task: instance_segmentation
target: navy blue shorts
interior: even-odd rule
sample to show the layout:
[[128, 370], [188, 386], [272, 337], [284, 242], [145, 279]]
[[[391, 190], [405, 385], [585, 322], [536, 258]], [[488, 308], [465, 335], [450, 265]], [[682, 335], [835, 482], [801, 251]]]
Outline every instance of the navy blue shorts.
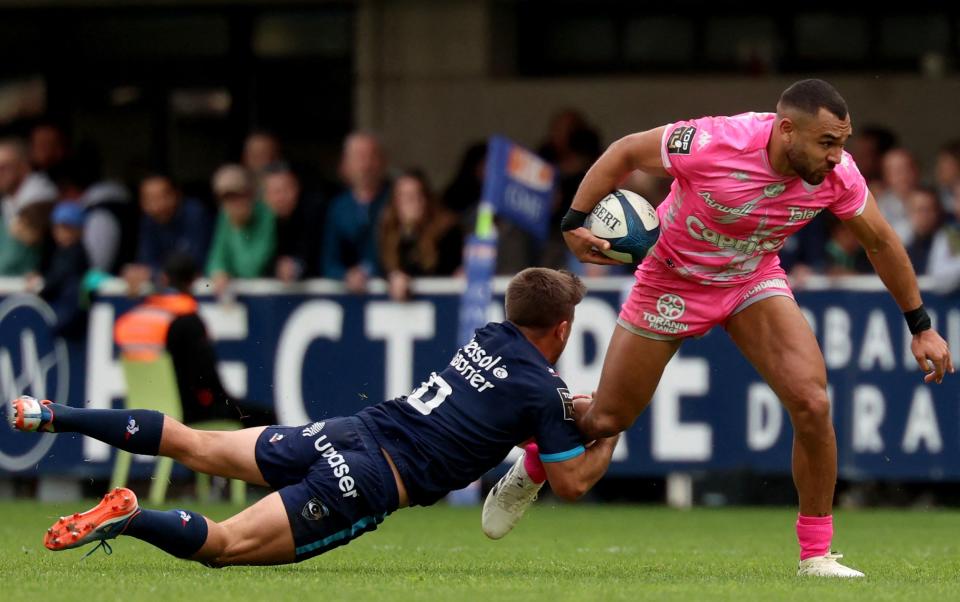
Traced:
[[398, 495], [393, 474], [372, 434], [357, 417], [331, 419], [297, 427], [272, 426], [265, 429], [257, 441], [255, 458], [263, 477], [270, 486], [278, 491], [283, 501], [294, 536], [297, 563], [347, 543], [365, 532], [375, 530], [380, 522], [398, 507]]

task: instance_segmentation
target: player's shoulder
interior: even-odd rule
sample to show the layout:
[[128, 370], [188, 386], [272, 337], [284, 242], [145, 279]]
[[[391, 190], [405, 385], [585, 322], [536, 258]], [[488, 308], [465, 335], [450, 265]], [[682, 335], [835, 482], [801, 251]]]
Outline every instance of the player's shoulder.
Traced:
[[502, 369], [499, 373], [504, 383], [512, 388], [526, 390], [535, 396], [537, 391], [565, 386], [558, 373], [536, 347], [527, 339], [519, 328], [509, 321], [498, 323], [490, 323], [476, 331], [475, 341], [478, 345], [486, 347], [488, 354], [493, 353], [501, 359], [499, 365]]
[[517, 342], [522, 335], [516, 327], [506, 321], [504, 322], [490, 322], [475, 331], [473, 341], [477, 344], [485, 346], [495, 346], [500, 347], [509, 346]]
[[729, 116], [708, 116], [677, 122], [667, 126], [665, 134], [665, 144], [668, 154], [714, 154], [728, 152], [738, 153], [748, 151], [767, 143], [765, 133], [769, 134], [775, 115], [771, 113], [757, 113], [752, 112]]

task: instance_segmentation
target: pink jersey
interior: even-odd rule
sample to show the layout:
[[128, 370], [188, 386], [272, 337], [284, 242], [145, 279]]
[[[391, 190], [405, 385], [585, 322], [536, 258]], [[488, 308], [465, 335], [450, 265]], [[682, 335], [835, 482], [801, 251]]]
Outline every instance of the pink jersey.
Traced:
[[865, 207], [868, 192], [866, 184], [850, 155], [843, 151], [841, 163], [817, 186], [809, 185], [799, 177], [786, 177], [776, 173], [769, 164], [766, 148], [776, 117], [773, 113], [747, 113], [730, 117], [710, 117], [674, 123], [666, 127], [661, 145], [663, 167], [675, 178], [670, 193], [658, 208], [662, 231], [652, 255], [685, 278], [705, 284], [731, 286], [747, 282], [757, 271], [764, 271], [779, 264], [778, 252], [786, 237], [799, 229], [826, 208], [843, 221], [859, 215]]

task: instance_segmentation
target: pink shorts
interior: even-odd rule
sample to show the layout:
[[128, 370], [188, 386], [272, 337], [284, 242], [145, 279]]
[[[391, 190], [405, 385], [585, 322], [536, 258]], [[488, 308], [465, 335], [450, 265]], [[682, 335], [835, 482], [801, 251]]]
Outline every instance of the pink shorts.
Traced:
[[751, 280], [743, 284], [725, 287], [701, 284], [682, 277], [651, 255], [637, 270], [637, 279], [619, 314], [618, 324], [635, 334], [661, 340], [671, 340], [701, 336], [717, 325], [724, 325], [729, 318], [756, 302], [774, 296], [785, 296], [794, 298], [785, 273], [778, 264], [757, 272]]

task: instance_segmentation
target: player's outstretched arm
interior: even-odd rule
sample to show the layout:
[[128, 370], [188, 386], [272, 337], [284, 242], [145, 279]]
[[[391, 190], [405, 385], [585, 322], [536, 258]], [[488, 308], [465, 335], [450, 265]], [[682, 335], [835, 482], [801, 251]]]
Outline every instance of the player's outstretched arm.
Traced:
[[940, 383], [947, 372], [954, 373], [951, 354], [947, 344], [939, 334], [933, 329], [923, 307], [915, 272], [904, 247], [894, 230], [883, 217], [872, 195], [868, 193], [866, 207], [861, 214], [845, 222], [864, 248], [876, 272], [892, 295], [900, 308], [904, 313], [913, 334], [911, 349], [921, 369], [929, 374], [924, 377], [925, 382], [933, 381]]
[[569, 460], [558, 462], [543, 462], [544, 469], [553, 492], [560, 497], [570, 501], [574, 501], [589, 491], [606, 472], [609, 466], [619, 435], [608, 438], [598, 440], [588, 446], [583, 454]]
[[[670, 177], [663, 166], [660, 151], [665, 125], [648, 131], [628, 135], [612, 143], [585, 175], [574, 197], [568, 217], [583, 218], [590, 213], [601, 199], [615, 189], [632, 170], [639, 170], [654, 175]], [[574, 254], [583, 262], [603, 264], [619, 264], [617, 262], [594, 250], [609, 248], [609, 243], [593, 236], [587, 228], [568, 225], [565, 217], [564, 233], [565, 242]]]

